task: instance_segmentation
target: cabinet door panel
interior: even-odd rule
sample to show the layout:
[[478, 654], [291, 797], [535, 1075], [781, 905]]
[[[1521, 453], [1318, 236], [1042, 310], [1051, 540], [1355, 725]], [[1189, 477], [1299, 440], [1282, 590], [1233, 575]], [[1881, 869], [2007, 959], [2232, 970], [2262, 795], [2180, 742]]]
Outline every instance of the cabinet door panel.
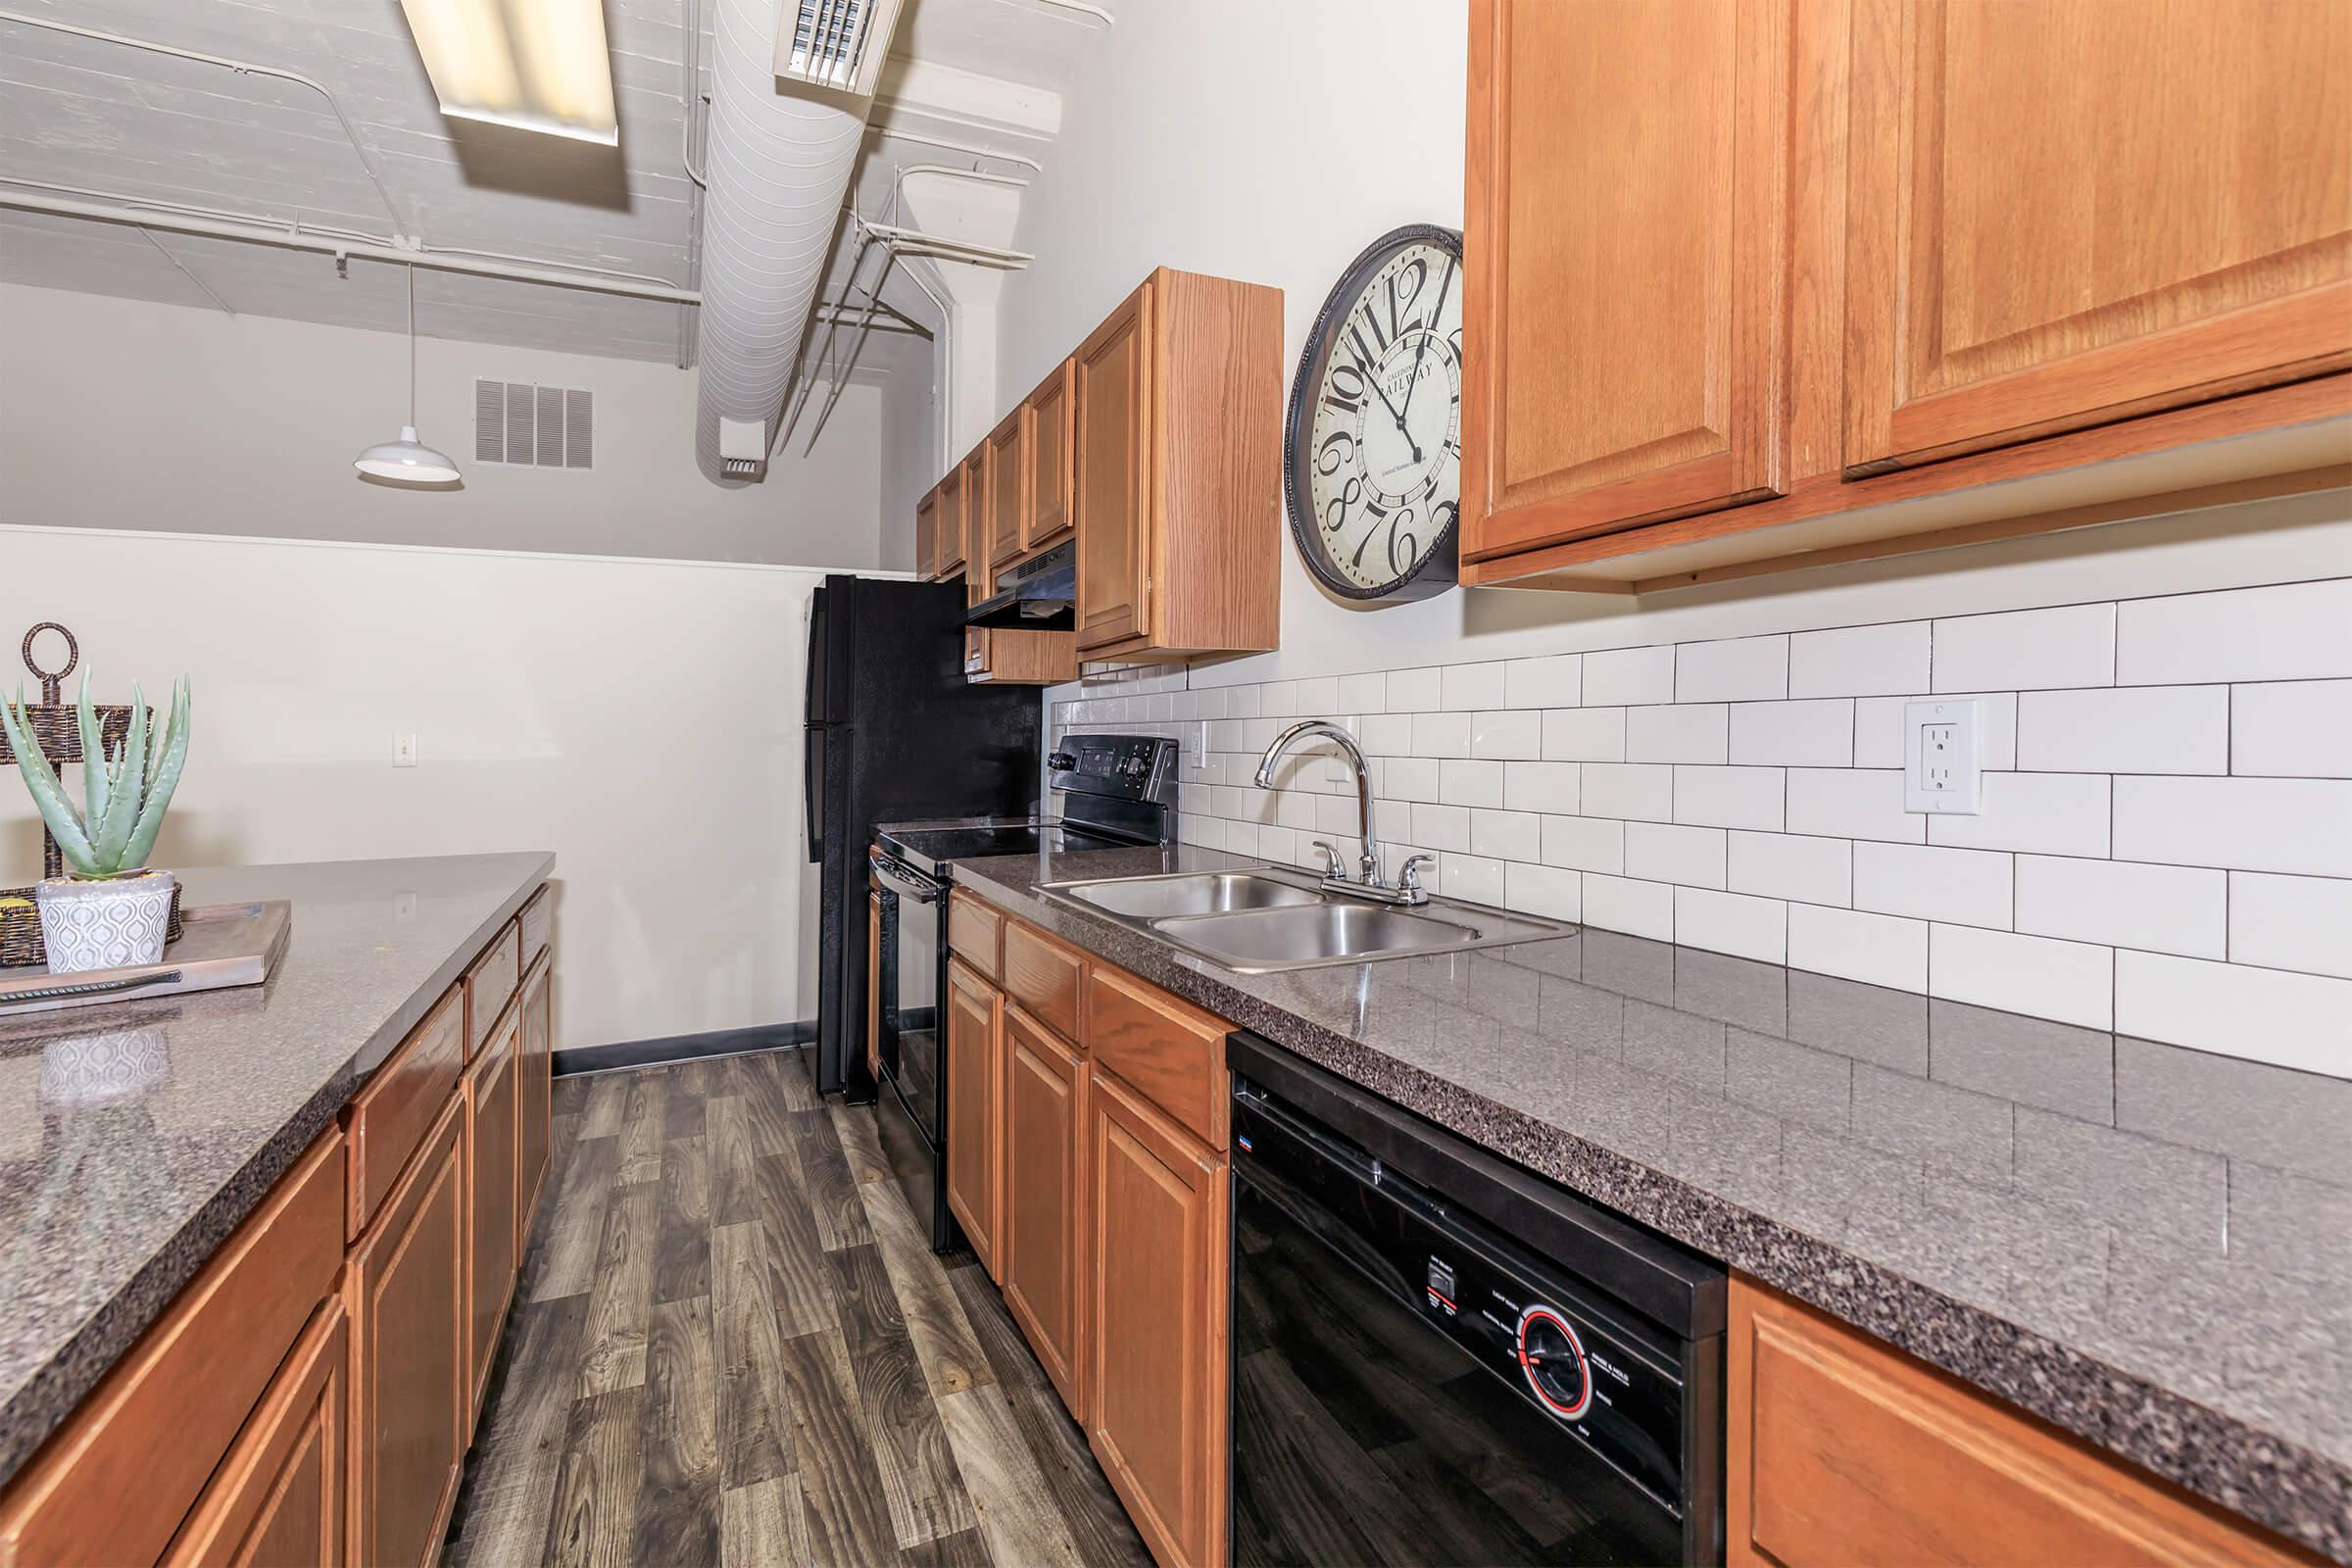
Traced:
[[1082, 649], [1105, 646], [1145, 634], [1151, 627], [1150, 410], [1149, 401], [1152, 287], [1149, 282], [1130, 295], [1074, 355], [1073, 486], [1078, 539], [1077, 645]]
[[1004, 1208], [999, 1226], [1004, 1298], [1074, 1418], [1083, 1421], [1079, 1240], [1081, 1235], [1084, 1060], [1017, 1006], [1007, 1004], [1004, 1015]]
[[938, 575], [940, 540], [939, 527], [939, 495], [936, 487], [918, 501], [915, 513], [915, 575], [928, 581]]
[[549, 1167], [552, 1130], [552, 947], [524, 987], [517, 1070], [516, 1216], [514, 1230], [515, 1259], [519, 1262]]
[[167, 1568], [223, 1565], [227, 1568], [341, 1568], [345, 1553], [349, 1343], [347, 1315], [339, 1298], [330, 1298], [319, 1307], [166, 1555]]
[[2122, 5], [2094, 0], [2017, 6], [1997, 0], [1859, 0], [1854, 13], [1846, 466], [1865, 474], [2324, 372], [2352, 363], [2352, 97], [2342, 90], [2343, 62], [2352, 58], [2352, 8], [2295, 0], [2251, 0], [2225, 7]]
[[989, 560], [992, 566], [1004, 564], [1019, 556], [1027, 529], [1028, 490], [1027, 447], [1024, 411], [1016, 408], [989, 437], [986, 482], [989, 493], [990, 544]]
[[1091, 1297], [1090, 1440], [1103, 1468], [1159, 1562], [1172, 1568], [1221, 1563], [1225, 1555], [1228, 1168], [1225, 1161], [1154, 1111], [1115, 1076], [1096, 1067], [1089, 1082]]
[[1028, 399], [1031, 501], [1024, 517], [1023, 548], [1032, 550], [1054, 542], [1069, 530], [1072, 514], [1072, 397], [1069, 393], [1075, 369], [1067, 360], [1051, 373]]
[[950, 962], [946, 1029], [948, 1200], [972, 1248], [994, 1279], [998, 1274], [995, 1243], [999, 1208], [1001, 1096], [1000, 1051], [1002, 1003], [995, 989], [957, 962]]
[[962, 571], [966, 558], [964, 498], [960, 465], [943, 477], [935, 491], [937, 511], [934, 577], [941, 579], [954, 577]]
[[1464, 282], [1463, 519], [1465, 551], [1474, 556], [1764, 498], [1785, 489], [1789, 35], [1788, 0], [1476, 1], [1473, 8]]
[[520, 1028], [517, 1016], [499, 1029], [468, 1075], [466, 1087], [466, 1149], [469, 1323], [467, 1431], [478, 1420], [487, 1378], [511, 1298], [518, 1253], [516, 1240], [519, 1111], [518, 1107]]

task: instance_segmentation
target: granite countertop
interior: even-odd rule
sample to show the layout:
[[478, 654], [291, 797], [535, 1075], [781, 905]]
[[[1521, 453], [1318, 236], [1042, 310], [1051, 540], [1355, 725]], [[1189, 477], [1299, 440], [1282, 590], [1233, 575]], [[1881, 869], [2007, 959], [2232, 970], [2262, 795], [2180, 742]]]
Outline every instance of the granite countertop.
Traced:
[[1240, 857], [1191, 850], [1103, 851], [958, 861], [954, 877], [976, 894], [1491, 1150], [1855, 1325], [2339, 1562], [2352, 1562], [2352, 1083], [1594, 930], [1562, 939], [1455, 956], [1253, 976], [1236, 974], [1034, 893], [1040, 881], [1247, 864]]
[[[0, 1019], [0, 1483], [11, 1477], [324, 1129], [497, 929], [550, 874], [552, 855], [530, 853], [180, 871], [187, 905], [289, 899], [293, 906], [289, 947], [265, 986]], [[111, 1099], [74, 1088], [74, 1078], [105, 1063]]]

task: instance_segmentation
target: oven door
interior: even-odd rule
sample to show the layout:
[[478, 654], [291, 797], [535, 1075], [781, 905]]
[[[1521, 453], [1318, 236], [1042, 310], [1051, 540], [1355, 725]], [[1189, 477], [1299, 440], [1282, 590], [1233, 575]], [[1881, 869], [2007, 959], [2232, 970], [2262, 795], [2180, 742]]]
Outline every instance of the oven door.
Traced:
[[884, 930], [881, 943], [882, 1010], [878, 1053], [884, 1077], [892, 1081], [905, 1107], [934, 1150], [942, 1144], [940, 1011], [948, 901], [946, 885], [880, 852], [869, 852], [869, 863], [881, 885]]

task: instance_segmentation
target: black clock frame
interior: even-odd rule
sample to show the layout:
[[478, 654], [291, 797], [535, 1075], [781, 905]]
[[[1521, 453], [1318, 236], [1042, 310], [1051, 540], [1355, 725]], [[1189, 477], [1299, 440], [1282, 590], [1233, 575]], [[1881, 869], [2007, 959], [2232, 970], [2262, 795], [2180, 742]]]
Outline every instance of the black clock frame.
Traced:
[[1305, 340], [1294, 377], [1286, 416], [1283, 466], [1285, 499], [1293, 540], [1303, 564], [1325, 589], [1344, 598], [1365, 604], [1409, 602], [1436, 596], [1458, 584], [1458, 508], [1431, 548], [1403, 578], [1386, 587], [1372, 588], [1354, 583], [1329, 564], [1313, 514], [1304, 466], [1314, 393], [1341, 327], [1364, 286], [1393, 254], [1412, 244], [1430, 244], [1452, 255], [1459, 275], [1462, 247], [1460, 232], [1433, 224], [1405, 224], [1391, 230], [1370, 243], [1344, 270], [1320, 308]]

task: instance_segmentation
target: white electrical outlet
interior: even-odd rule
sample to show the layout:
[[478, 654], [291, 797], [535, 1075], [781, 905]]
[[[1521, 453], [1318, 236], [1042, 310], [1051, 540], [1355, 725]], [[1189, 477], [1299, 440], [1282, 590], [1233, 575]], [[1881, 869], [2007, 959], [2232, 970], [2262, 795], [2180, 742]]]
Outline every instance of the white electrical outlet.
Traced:
[[1979, 814], [1981, 808], [1981, 706], [1973, 700], [1918, 701], [1905, 705], [1905, 810], [1937, 814]]
[[392, 764], [396, 767], [415, 767], [417, 763], [417, 748], [416, 737], [414, 732], [397, 732], [394, 739]]

